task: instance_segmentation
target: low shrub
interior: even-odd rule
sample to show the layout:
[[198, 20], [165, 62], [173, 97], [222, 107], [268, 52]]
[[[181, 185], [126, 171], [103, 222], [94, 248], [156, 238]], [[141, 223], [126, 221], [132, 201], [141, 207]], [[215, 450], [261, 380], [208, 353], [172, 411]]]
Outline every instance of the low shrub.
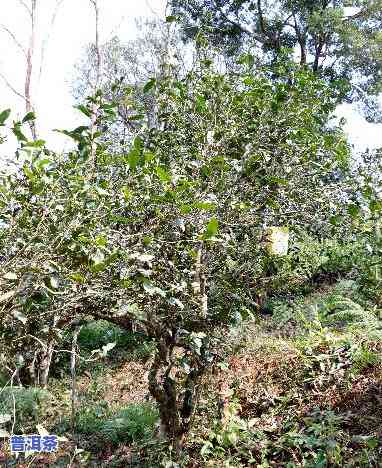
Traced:
[[154, 429], [159, 417], [159, 413], [151, 404], [145, 403], [139, 404], [132, 404], [121, 410], [114, 416], [103, 423], [100, 429], [100, 433], [105, 437], [105, 439], [115, 444], [123, 442], [131, 442], [148, 438], [153, 434]]
[[[117, 445], [121, 443], [129, 443], [149, 438], [153, 433], [154, 429], [159, 417], [158, 411], [152, 404], [146, 403], [137, 403], [131, 404], [124, 408], [112, 411], [106, 402], [102, 401], [89, 407], [82, 406], [79, 411], [76, 418], [76, 433], [83, 434], [91, 436], [93, 445], [101, 445], [106, 444]], [[61, 432], [69, 431], [70, 423], [68, 419], [62, 423], [59, 428]]]
[[103, 320], [99, 320], [90, 323], [82, 327], [78, 337], [78, 343], [80, 347], [90, 350], [99, 349], [111, 342], [116, 342], [116, 348], [131, 348], [139, 342], [141, 341], [141, 336], [137, 333], [129, 332], [124, 330], [117, 326]]
[[35, 430], [35, 425], [44, 418], [51, 407], [53, 396], [47, 391], [40, 388], [30, 387], [26, 388], [22, 387], [5, 387], [0, 394], [0, 414], [11, 414], [15, 413], [15, 425], [14, 429], [15, 433], [24, 433], [31, 429]]

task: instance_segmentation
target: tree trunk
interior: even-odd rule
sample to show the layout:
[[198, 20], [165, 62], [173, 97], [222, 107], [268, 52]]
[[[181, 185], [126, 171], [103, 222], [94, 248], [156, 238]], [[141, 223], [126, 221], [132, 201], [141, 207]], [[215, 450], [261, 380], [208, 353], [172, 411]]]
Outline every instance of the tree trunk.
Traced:
[[322, 51], [324, 43], [320, 38], [318, 46], [316, 48], [314, 61], [313, 65], [313, 69], [312, 67], [314, 73], [317, 73], [319, 68], [319, 61]]
[[206, 278], [204, 269], [203, 256], [203, 242], [200, 242], [197, 251], [195, 264], [194, 279], [193, 288], [199, 304], [199, 311], [201, 318], [206, 318], [208, 310], [208, 300], [206, 290]]
[[[100, 86], [101, 72], [101, 56], [99, 40], [99, 9], [98, 0], [90, 0], [94, 8], [95, 14], [95, 42], [96, 64], [96, 77], [94, 87], [94, 95]], [[92, 175], [94, 177], [96, 171], [97, 161], [96, 148], [96, 144], [94, 136], [97, 130], [97, 120], [98, 108], [95, 102], [92, 107], [91, 118], [90, 132], [91, 136], [91, 140], [90, 159]]]
[[[34, 109], [31, 96], [31, 86], [33, 66], [33, 58], [35, 46], [35, 30], [36, 18], [37, 0], [31, 0], [31, 8], [30, 12], [31, 18], [31, 34], [30, 39], [29, 46], [27, 50], [26, 63], [26, 72], [24, 88], [25, 100], [25, 109], [26, 113], [34, 112]], [[30, 120], [29, 123], [32, 136], [33, 140], [37, 139], [36, 125], [34, 120]]]
[[303, 42], [302, 42], [300, 44], [300, 65], [305, 67], [307, 60], [306, 44]]
[[[191, 358], [189, 364], [191, 369], [186, 378], [178, 381], [169, 374], [176, 375], [174, 361], [173, 355], [175, 346], [172, 334], [163, 337], [163, 331], [162, 336], [157, 342], [157, 351], [149, 373], [149, 391], [158, 404], [160, 417], [160, 434], [165, 436], [174, 449], [177, 456], [180, 457], [185, 438], [190, 429], [195, 407], [195, 402], [197, 399], [197, 382], [203, 374], [205, 370], [205, 366], [199, 356]], [[181, 344], [177, 343], [180, 348]]]
[[43, 388], [47, 388], [48, 382], [50, 371], [51, 364], [54, 350], [54, 342], [50, 341], [45, 352], [43, 354], [40, 360], [39, 368], [40, 372], [40, 384]]
[[77, 394], [76, 377], [76, 364], [77, 360], [76, 357], [78, 336], [82, 327], [77, 325], [73, 333], [72, 345], [71, 360], [71, 428], [73, 440], [75, 435], [75, 429], [76, 407]]

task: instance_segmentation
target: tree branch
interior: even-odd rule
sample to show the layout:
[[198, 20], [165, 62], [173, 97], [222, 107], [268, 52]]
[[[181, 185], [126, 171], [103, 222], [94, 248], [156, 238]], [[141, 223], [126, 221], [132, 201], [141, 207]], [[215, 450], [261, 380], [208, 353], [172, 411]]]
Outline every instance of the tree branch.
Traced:
[[301, 32], [299, 26], [298, 26], [296, 17], [294, 11], [293, 13], [294, 27], [300, 47], [301, 54], [300, 57], [300, 65], [303, 66], [306, 64], [307, 57], [306, 48], [306, 41]]
[[[35, 45], [35, 34], [36, 16], [37, 0], [31, 0], [31, 32], [29, 46], [27, 51], [26, 64], [26, 74], [25, 78], [24, 91], [26, 103], [26, 113], [34, 111], [31, 94], [31, 86], [33, 67], [33, 60]], [[37, 138], [35, 123], [32, 119], [29, 123], [33, 140], [35, 141]]]
[[316, 73], [318, 71], [319, 65], [319, 60], [322, 54], [322, 51], [325, 44], [325, 34], [323, 38], [320, 34], [320, 36], [318, 40], [318, 44], [315, 44], [315, 56], [312, 70]]
[[28, 14], [32, 17], [32, 11], [24, 1], [25, 0], [18, 0], [19, 3], [27, 10]]
[[65, 0], [57, 0], [53, 14], [51, 18], [50, 27], [50, 29], [47, 35], [43, 41], [41, 48], [41, 57], [39, 74], [38, 81], [40, 84], [44, 64], [45, 60], [45, 55], [48, 43], [50, 39], [51, 35], [56, 19], [59, 10], [62, 4]]
[[87, 311], [83, 314], [85, 315], [89, 315], [98, 320], [103, 320], [116, 325], [126, 330], [132, 329], [133, 327], [134, 321], [131, 317], [125, 316], [119, 317], [111, 316], [96, 312], [92, 311]]
[[[271, 41], [276, 49], [280, 49], [280, 30], [272, 33], [267, 31], [266, 24], [262, 7], [261, 0], [257, 0], [257, 7], [259, 18], [259, 24], [261, 33]], [[289, 19], [292, 15], [290, 15], [286, 20], [287, 23]]]
[[261, 4], [261, 0], [257, 0], [257, 7], [259, 15], [259, 23], [261, 32], [265, 35], [267, 35], [266, 31], [264, 18]]
[[[96, 81], [94, 87], [94, 92], [96, 92], [100, 86], [101, 76], [101, 56], [99, 36], [99, 7], [98, 0], [89, 0], [92, 5], [93, 5], [95, 14], [95, 43], [96, 65]], [[96, 142], [94, 136], [97, 130], [97, 125], [98, 107], [95, 103], [92, 105], [91, 116], [90, 128], [91, 138], [90, 159], [91, 167], [91, 171], [90, 176], [94, 177], [97, 165], [97, 147]]]
[[215, 3], [216, 8], [226, 21], [239, 28], [244, 33], [253, 37], [259, 42], [263, 44], [266, 42], [266, 39], [260, 35], [259, 35], [237, 22], [228, 17], [226, 13], [222, 10], [222, 7], [218, 4], [216, 0], [214, 0], [214, 5]]
[[23, 99], [25, 101], [27, 101], [26, 97], [21, 93], [16, 90], [11, 84], [2, 72], [0, 72], [0, 76], [8, 88], [15, 94], [19, 97]]
[[362, 17], [370, 12], [369, 9], [365, 8], [367, 9], [361, 10], [357, 13], [353, 15], [348, 16], [343, 18], [343, 22], [346, 22], [361, 18]]
[[15, 35], [13, 34], [11, 30], [9, 30], [6, 26], [2, 25], [0, 25], [0, 26], [3, 30], [7, 32], [19, 49], [20, 49], [26, 58], [27, 54], [27, 53], [25, 49], [22, 45], [17, 39]]

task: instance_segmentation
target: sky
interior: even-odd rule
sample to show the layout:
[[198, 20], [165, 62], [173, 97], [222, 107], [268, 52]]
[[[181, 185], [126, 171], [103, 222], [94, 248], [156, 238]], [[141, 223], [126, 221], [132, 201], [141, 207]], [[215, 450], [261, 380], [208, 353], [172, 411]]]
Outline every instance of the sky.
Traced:
[[[71, 143], [65, 136], [52, 131], [52, 129], [73, 129], [81, 120], [81, 114], [73, 108], [74, 102], [71, 92], [71, 83], [74, 77], [74, 66], [82, 56], [85, 46], [95, 39], [95, 22], [94, 11], [89, 0], [64, 0], [57, 15], [54, 27], [51, 31], [45, 55], [43, 71], [38, 83], [42, 42], [46, 39], [50, 29], [50, 24], [56, 0], [37, 0], [39, 6], [38, 17], [35, 64], [37, 72], [34, 77], [33, 93], [37, 116], [39, 137], [46, 140], [49, 148], [60, 150]], [[25, 73], [25, 59], [9, 33], [4, 30], [4, 26], [12, 32], [22, 46], [27, 46], [29, 33], [28, 13], [18, 0], [1, 0], [0, 35], [0, 71], [17, 91], [22, 92]], [[156, 15], [163, 18], [165, 14], [165, 0], [98, 0], [100, 7], [100, 43], [104, 42], [116, 34], [123, 40], [133, 39], [137, 33], [135, 22], [136, 18]], [[12, 108], [12, 115], [15, 119], [25, 115], [25, 102], [10, 90], [0, 77], [0, 112], [7, 108]], [[0, 157], [15, 148], [16, 142], [13, 136], [9, 136], [7, 144], [0, 146]], [[25, 4], [30, 4], [30, 0], [24, 0]]]
[[[40, 67], [41, 45], [51, 30], [47, 44], [43, 69], [40, 81], [38, 77], [39, 73], [34, 75], [33, 92], [39, 124], [38, 131], [41, 138], [47, 140], [49, 149], [64, 150], [71, 142], [64, 136], [52, 131], [52, 129], [72, 129], [82, 122], [80, 113], [73, 109], [74, 102], [71, 92], [70, 86], [74, 77], [74, 65], [79, 61], [86, 45], [94, 40], [95, 34], [94, 12], [89, 0], [63, 0], [53, 30], [50, 24], [56, 0], [37, 0], [39, 6], [37, 30], [38, 34], [36, 46], [35, 69], [37, 73]], [[28, 14], [21, 2], [29, 4], [30, 0], [2, 0], [0, 24], [0, 71], [17, 91], [22, 92], [25, 66], [25, 59], [9, 33], [5, 31], [4, 27], [8, 29], [22, 46], [27, 46], [29, 31]], [[100, 5], [100, 43], [107, 40], [116, 33], [122, 40], [133, 39], [137, 34], [135, 18], [156, 15], [163, 18], [165, 14], [165, 0], [98, 0]], [[343, 116], [348, 120], [345, 128], [351, 142], [358, 151], [382, 146], [382, 125], [369, 124], [351, 105], [341, 105], [336, 115]], [[0, 77], [0, 111], [11, 107], [14, 119], [22, 117], [25, 113], [23, 100], [15, 95]], [[16, 146], [13, 136], [9, 136], [7, 143], [0, 146], [0, 157], [12, 154]]]

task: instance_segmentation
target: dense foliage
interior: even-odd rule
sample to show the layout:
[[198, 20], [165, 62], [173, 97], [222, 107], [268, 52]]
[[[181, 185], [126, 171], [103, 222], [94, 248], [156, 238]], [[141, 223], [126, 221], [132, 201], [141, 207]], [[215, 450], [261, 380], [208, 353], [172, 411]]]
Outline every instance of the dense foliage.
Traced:
[[330, 82], [334, 86], [342, 87], [341, 98], [362, 99], [367, 105], [369, 118], [378, 120], [380, 116], [376, 107], [377, 101], [365, 98], [364, 91], [371, 96], [377, 96], [380, 91], [381, 75], [381, 18], [382, 5], [380, 0], [332, 1], [325, 0], [313, 1], [300, 1], [282, 0], [278, 1], [250, 0], [172, 0], [173, 13], [180, 17], [185, 37], [194, 38], [201, 31], [209, 37], [213, 43], [224, 49], [229, 54], [251, 47], [258, 51], [255, 55], [261, 63], [284, 61], [286, 56], [293, 58], [302, 66], [308, 68]]
[[[339, 92], [311, 71], [288, 62], [278, 66], [279, 78], [270, 76], [276, 69], [256, 70], [251, 55], [244, 55], [235, 72], [220, 74], [206, 56], [182, 78], [167, 71], [143, 85], [125, 86], [122, 79], [76, 107], [91, 123], [61, 132], [71, 138], [77, 147], [64, 155], [50, 151], [43, 140], [29, 141], [22, 128], [35, 117], [32, 113], [10, 125], [19, 142], [14, 169], [0, 173], [0, 349], [1, 379], [21, 387], [49, 386], [49, 378], [63, 362], [60, 356], [72, 330], [76, 338], [81, 326], [87, 327], [80, 339], [99, 343], [99, 349], [90, 352], [89, 363], [97, 357], [103, 359], [119, 340], [118, 349], [131, 346], [127, 333], [139, 332], [151, 360], [146, 382], [160, 419], [160, 431], [179, 458], [199, 408], [204, 379], [222, 365], [230, 327], [260, 313], [280, 313], [278, 298], [308, 290], [315, 281], [337, 279], [340, 275], [356, 276], [369, 292], [365, 305], [381, 292], [380, 177], [380, 151], [368, 156], [356, 167], [342, 129], [333, 118]], [[114, 412], [98, 409], [108, 420], [94, 424], [95, 412], [86, 408], [78, 415], [77, 430], [85, 434], [96, 430], [112, 444], [151, 437], [157, 412], [149, 405]], [[290, 248], [287, 255], [269, 254], [266, 232], [269, 227], [281, 227], [290, 231]], [[132, 136], [122, 148], [115, 144], [115, 134], [109, 131], [119, 118], [121, 101], [130, 103], [126, 119], [136, 123], [131, 128]], [[38, 401], [50, 395], [42, 392], [22, 392], [29, 421], [38, 417]], [[312, 328], [330, 323], [339, 303], [331, 310], [312, 316], [292, 310]], [[236, 445], [229, 433], [226, 441], [217, 430], [203, 446], [203, 456], [213, 453], [215, 447]], [[354, 315], [338, 314], [338, 321], [357, 316], [379, 328], [376, 316], [345, 300], [345, 307], [354, 307]], [[102, 340], [87, 323], [97, 319], [112, 324], [110, 342]], [[147, 102], [155, 102], [155, 120], [142, 103], [142, 95]], [[1, 403], [7, 413], [13, 393], [10, 389]], [[241, 434], [241, 423], [232, 409], [234, 431]], [[10, 111], [0, 113], [0, 125], [7, 125]], [[125, 331], [116, 333], [115, 324]]]

